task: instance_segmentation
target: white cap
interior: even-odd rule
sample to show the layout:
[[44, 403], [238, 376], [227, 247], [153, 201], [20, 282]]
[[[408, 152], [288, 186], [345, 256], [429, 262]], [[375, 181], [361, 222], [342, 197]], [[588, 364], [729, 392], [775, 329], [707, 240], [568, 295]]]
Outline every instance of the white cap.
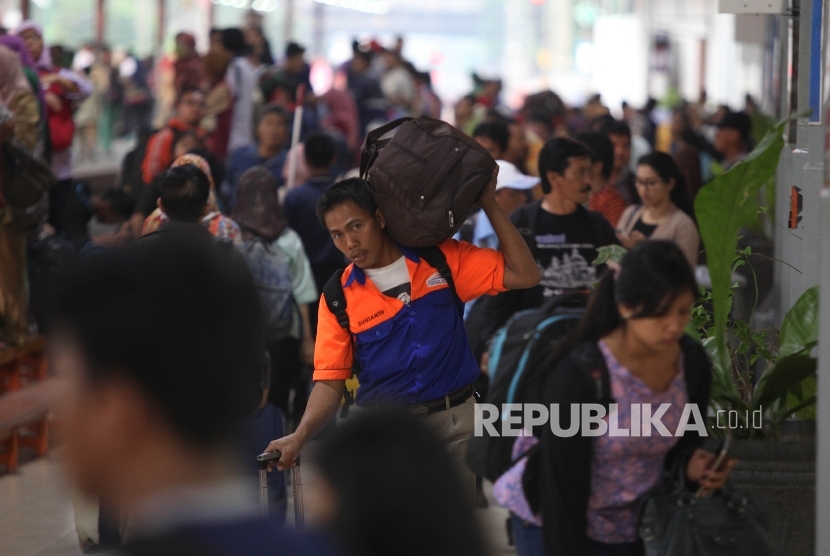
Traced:
[[534, 187], [540, 182], [540, 178], [522, 174], [512, 163], [502, 160], [498, 160], [497, 163], [499, 166], [499, 173], [497, 178], [496, 191], [506, 188], [521, 190], [527, 190]]

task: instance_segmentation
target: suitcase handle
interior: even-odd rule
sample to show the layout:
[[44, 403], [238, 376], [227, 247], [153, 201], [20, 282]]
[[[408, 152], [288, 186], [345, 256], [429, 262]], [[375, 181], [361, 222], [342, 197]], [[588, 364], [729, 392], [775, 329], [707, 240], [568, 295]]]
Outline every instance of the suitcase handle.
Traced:
[[[270, 452], [261, 454], [256, 457], [258, 464], [259, 470], [266, 469], [269, 462], [273, 462], [279, 460], [282, 455], [280, 451]], [[300, 466], [300, 458], [299, 456], [295, 458], [295, 465]]]

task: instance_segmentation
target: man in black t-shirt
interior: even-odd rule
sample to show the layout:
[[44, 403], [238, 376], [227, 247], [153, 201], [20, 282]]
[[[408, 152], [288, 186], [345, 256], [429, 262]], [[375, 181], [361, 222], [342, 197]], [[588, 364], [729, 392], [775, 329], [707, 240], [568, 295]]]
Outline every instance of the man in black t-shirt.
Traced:
[[600, 213], [583, 208], [591, 192], [590, 177], [591, 163], [587, 146], [579, 142], [565, 138], [556, 138], [547, 142], [539, 156], [539, 172], [545, 197], [521, 207], [509, 217], [528, 244], [542, 274], [541, 284], [529, 289], [505, 292], [494, 297], [481, 299], [474, 307], [469, 317], [479, 323], [477, 331], [469, 331], [471, 344], [477, 357], [481, 355], [488, 340], [515, 312], [539, 307], [548, 298], [569, 291], [590, 290], [600, 273], [593, 264], [599, 247], [612, 244], [619, 244], [612, 226]]

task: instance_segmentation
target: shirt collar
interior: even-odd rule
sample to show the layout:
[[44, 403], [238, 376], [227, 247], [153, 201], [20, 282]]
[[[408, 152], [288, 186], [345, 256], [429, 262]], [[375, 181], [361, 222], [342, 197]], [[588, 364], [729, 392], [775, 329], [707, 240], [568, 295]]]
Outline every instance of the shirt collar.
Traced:
[[[352, 263], [350, 272], [344, 287], [349, 287], [355, 280], [361, 286], [365, 285], [366, 276], [364, 271]], [[400, 245], [396, 243], [396, 244], [402, 252], [406, 258], [416, 264], [420, 263], [420, 258], [416, 251], [410, 248]]]

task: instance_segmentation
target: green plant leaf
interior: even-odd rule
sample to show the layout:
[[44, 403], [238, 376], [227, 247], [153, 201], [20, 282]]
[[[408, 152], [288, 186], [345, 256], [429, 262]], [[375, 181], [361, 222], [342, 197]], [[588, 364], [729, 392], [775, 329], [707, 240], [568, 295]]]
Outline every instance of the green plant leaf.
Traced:
[[752, 401], [751, 407], [765, 409], [775, 401], [785, 399], [794, 386], [808, 378], [815, 375], [817, 367], [817, 359], [803, 352], [800, 352], [780, 359], [777, 365], [763, 376], [756, 387]]
[[597, 265], [605, 264], [609, 262], [620, 263], [627, 251], [624, 247], [617, 245], [608, 245], [597, 248], [598, 255], [592, 264]]
[[[788, 408], [777, 420], [777, 424], [779, 424], [789, 417], [794, 415], [803, 418], [810, 418], [815, 419], [815, 406], [817, 399], [817, 395], [812, 395], [797, 405], [791, 408]], [[812, 413], [812, 417], [803, 417], [804, 413], [808, 414]]]
[[818, 340], [818, 286], [814, 286], [806, 291], [798, 300], [783, 318], [780, 334], [780, 356], [785, 357], [815, 346]]
[[754, 220], [759, 213], [758, 194], [761, 188], [775, 174], [784, 145], [783, 132], [789, 120], [780, 123], [765, 136], [763, 141], [741, 162], [703, 187], [695, 199], [695, 212], [707, 255], [707, 261], [712, 287], [712, 297], [714, 317], [714, 334], [717, 344], [717, 358], [725, 369], [729, 367], [729, 356], [726, 331], [731, 305], [730, 291], [732, 266], [737, 246], [739, 230]]

